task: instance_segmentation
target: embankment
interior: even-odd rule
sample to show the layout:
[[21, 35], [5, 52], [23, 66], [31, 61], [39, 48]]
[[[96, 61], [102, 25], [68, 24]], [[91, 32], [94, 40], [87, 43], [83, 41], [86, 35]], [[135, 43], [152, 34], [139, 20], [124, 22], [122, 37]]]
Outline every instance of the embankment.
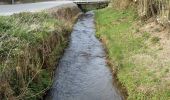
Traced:
[[114, 73], [116, 71], [117, 78], [123, 87], [127, 92], [126, 100], [170, 100], [170, 89], [169, 85], [170, 83], [169, 79], [170, 71], [170, 61], [169, 56], [170, 58], [169, 49], [170, 40], [169, 30], [156, 23], [152, 21], [149, 21], [142, 23], [134, 9], [128, 8], [125, 10], [117, 10], [113, 7], [108, 8], [96, 11], [96, 26], [97, 30], [96, 34], [103, 42], [106, 46], [108, 53], [109, 62]]
[[0, 41], [1, 39], [0, 46], [0, 100], [6, 99], [17, 100], [21, 99], [28, 100], [40, 99], [45, 92], [51, 85], [53, 76], [53, 72], [55, 68], [56, 63], [62, 54], [62, 53], [68, 42], [68, 38], [72, 29], [72, 27], [77, 18], [81, 14], [80, 9], [76, 5], [72, 4], [73, 5], [64, 5], [63, 7], [59, 7], [46, 10], [41, 12], [31, 13], [22, 13], [16, 14], [9, 16], [3, 17], [2, 15], [0, 18]]

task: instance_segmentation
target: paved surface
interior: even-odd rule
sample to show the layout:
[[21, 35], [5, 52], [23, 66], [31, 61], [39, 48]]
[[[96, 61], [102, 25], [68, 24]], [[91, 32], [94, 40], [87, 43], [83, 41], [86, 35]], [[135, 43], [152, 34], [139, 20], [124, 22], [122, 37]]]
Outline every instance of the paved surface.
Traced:
[[112, 75], [106, 63], [106, 59], [102, 44], [100, 42], [95, 36], [94, 16], [93, 12], [88, 12], [78, 20], [77, 24], [75, 24], [73, 31], [71, 35], [69, 47], [67, 48], [63, 57], [60, 61], [59, 64], [57, 71], [56, 69], [56, 74], [54, 83], [52, 87], [51, 94], [51, 99], [46, 99], [49, 100], [122, 100], [121, 96], [117, 92], [115, 88], [112, 83]]
[[71, 1], [50, 1], [48, 2], [31, 3], [25, 4], [7, 5], [0, 5], [0, 15], [11, 15], [15, 13], [26, 12], [35, 12], [51, 8], [59, 6], [64, 6], [66, 4], [73, 4], [73, 2]]
[[84, 4], [99, 3], [104, 3], [109, 1], [105, 0], [72, 0], [70, 1], [53, 1], [43, 2], [33, 3], [23, 4], [7, 5], [0, 5], [0, 15], [11, 15], [15, 13], [26, 12], [35, 12], [51, 8], [59, 6], [63, 6], [67, 4], [67, 5], [70, 4], [76, 3], [77, 4]]

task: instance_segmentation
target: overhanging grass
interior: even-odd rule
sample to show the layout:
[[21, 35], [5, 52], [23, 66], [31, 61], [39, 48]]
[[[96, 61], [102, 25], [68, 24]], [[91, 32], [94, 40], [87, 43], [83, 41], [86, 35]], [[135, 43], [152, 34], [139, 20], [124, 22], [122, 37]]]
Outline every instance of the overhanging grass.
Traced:
[[[96, 26], [97, 30], [96, 35], [98, 37], [103, 41], [106, 46], [108, 50], [108, 55], [111, 60], [115, 65], [113, 69], [117, 69], [117, 75], [118, 79], [126, 88], [128, 92], [128, 100], [166, 100], [170, 99], [170, 91], [166, 86], [168, 87], [168, 83], [161, 84], [160, 80], [161, 80], [162, 77], [157, 77], [156, 73], [160, 71], [163, 71], [164, 67], [160, 70], [154, 71], [156, 72], [152, 71], [151, 72], [152, 68], [148, 70], [149, 64], [145, 67], [139, 60], [139, 64], [135, 64], [133, 57], [136, 55], [144, 54], [147, 53], [147, 49], [148, 49], [145, 43], [145, 42], [149, 37], [145, 35], [143, 36], [139, 36], [141, 35], [134, 34], [133, 24], [134, 24], [136, 19], [136, 15], [134, 11], [130, 9], [125, 10], [123, 11], [119, 11], [115, 10], [112, 8], [108, 8], [96, 11]], [[147, 61], [151, 61], [149, 59], [145, 61], [148, 63]]]
[[[66, 21], [60, 19], [56, 19], [54, 15], [49, 13], [41, 12], [39, 13], [23, 13], [17, 14], [10, 16], [0, 17], [0, 99], [13, 99], [11, 100], [18, 99], [16, 100], [24, 99], [24, 100], [28, 99], [33, 100], [42, 98], [43, 93], [48, 89], [52, 82], [53, 69], [54, 69], [56, 60], [59, 58], [66, 45], [68, 41], [68, 37], [71, 30], [71, 25], [66, 23]], [[73, 20], [67, 22], [69, 23]]]

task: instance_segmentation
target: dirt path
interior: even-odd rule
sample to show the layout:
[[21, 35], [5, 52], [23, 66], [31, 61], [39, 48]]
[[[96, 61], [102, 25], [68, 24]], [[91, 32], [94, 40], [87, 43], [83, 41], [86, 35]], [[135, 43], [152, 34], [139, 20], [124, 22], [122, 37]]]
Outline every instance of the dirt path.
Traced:
[[63, 57], [60, 61], [58, 68], [56, 72], [55, 82], [54, 82], [51, 93], [52, 100], [122, 100], [120, 95], [115, 91], [117, 90], [113, 87], [112, 80], [112, 75], [110, 72], [105, 60], [106, 59], [104, 50], [103, 49], [102, 44], [96, 39], [95, 34], [94, 16], [93, 12], [89, 12], [79, 19], [79, 21], [75, 25], [70, 40], [70, 44], [68, 48], [67, 48]]

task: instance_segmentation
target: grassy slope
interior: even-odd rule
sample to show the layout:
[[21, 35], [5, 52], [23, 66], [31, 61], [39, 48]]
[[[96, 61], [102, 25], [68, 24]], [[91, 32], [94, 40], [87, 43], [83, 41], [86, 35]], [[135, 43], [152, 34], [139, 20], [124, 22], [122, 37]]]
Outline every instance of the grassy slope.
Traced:
[[[169, 85], [167, 84], [163, 86], [160, 81], [162, 77], [156, 75], [155, 73], [159, 72], [160, 71], [164, 73], [166, 73], [164, 67], [160, 70], [154, 70], [153, 72], [153, 68], [148, 68], [152, 66], [149, 64], [144, 65], [150, 61], [146, 59], [142, 64], [139, 59], [138, 63], [135, 63], [135, 57], [136, 55], [140, 55], [147, 54], [149, 49], [145, 43], [148, 39], [149, 37], [148, 33], [144, 33], [141, 35], [133, 34], [138, 30], [134, 28], [134, 24], [136, 19], [136, 15], [133, 10], [129, 9], [124, 11], [117, 11], [112, 9], [114, 8], [108, 8], [96, 11], [96, 23], [97, 31], [96, 35], [103, 41], [106, 46], [108, 50], [108, 55], [109, 57], [115, 65], [112, 70], [117, 69], [118, 73], [117, 75], [118, 79], [126, 88], [128, 92], [129, 96], [128, 95], [128, 100], [166, 100], [170, 99], [170, 91], [168, 87]], [[166, 83], [161, 82], [164, 84]], [[153, 51], [152, 54], [154, 53]]]
[[52, 82], [52, 76], [55, 63], [59, 58], [67, 43], [68, 38], [67, 37], [71, 30], [71, 26], [66, 24], [66, 22], [56, 19], [53, 15], [43, 12], [38, 13], [23, 13], [14, 15], [7, 17], [0, 17], [0, 41], [1, 39], [0, 46], [0, 99], [11, 99], [11, 100], [15, 99], [19, 100], [20, 99], [28, 99], [32, 100], [36, 99], [41, 98], [43, 93], [48, 89]]

